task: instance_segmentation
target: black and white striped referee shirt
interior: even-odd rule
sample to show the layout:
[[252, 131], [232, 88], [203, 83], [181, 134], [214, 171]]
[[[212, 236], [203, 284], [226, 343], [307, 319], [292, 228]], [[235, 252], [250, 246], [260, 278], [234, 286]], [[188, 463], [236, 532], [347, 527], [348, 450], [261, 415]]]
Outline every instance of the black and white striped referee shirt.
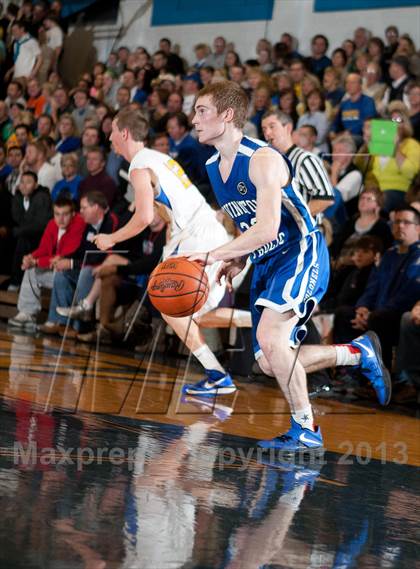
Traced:
[[316, 155], [297, 146], [293, 145], [286, 153], [294, 169], [295, 175], [294, 181], [297, 185], [299, 190], [308, 204], [311, 199], [324, 200], [334, 200], [334, 192], [327, 173], [321, 160]]

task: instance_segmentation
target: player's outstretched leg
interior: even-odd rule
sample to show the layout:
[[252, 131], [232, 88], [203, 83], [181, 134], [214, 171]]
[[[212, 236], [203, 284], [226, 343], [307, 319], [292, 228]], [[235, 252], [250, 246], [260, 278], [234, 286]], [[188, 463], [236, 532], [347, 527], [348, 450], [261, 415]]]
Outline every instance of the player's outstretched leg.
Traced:
[[372, 331], [368, 331], [348, 344], [327, 346], [314, 346], [316, 345], [301, 346], [299, 354], [299, 359], [307, 373], [328, 367], [345, 366], [351, 366], [358, 367], [363, 375], [368, 379], [375, 391], [380, 404], [384, 406], [388, 404], [391, 398], [392, 390], [392, 386], [390, 374], [383, 362], [380, 341], [376, 333]]
[[197, 383], [184, 385], [183, 392], [189, 395], [213, 397], [219, 395], [224, 395], [234, 393], [237, 389], [231, 377], [220, 363], [209, 347], [204, 341], [197, 324], [194, 320], [189, 317], [181, 318], [175, 318], [162, 314], [162, 316], [177, 335], [193, 354], [204, 368], [205, 377]]

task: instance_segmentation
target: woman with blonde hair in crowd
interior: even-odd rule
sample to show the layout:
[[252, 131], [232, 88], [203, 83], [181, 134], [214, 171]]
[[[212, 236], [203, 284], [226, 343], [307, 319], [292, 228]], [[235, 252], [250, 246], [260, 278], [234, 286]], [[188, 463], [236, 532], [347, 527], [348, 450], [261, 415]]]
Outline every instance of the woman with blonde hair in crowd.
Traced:
[[310, 125], [315, 127], [317, 131], [316, 145], [321, 152], [328, 152], [328, 145], [326, 142], [330, 123], [326, 109], [326, 103], [324, 93], [319, 89], [313, 89], [306, 98], [306, 112], [300, 116], [297, 124], [297, 128], [300, 128], [301, 126]]
[[81, 144], [81, 140], [77, 135], [77, 129], [76, 124], [73, 118], [70, 114], [66, 113], [60, 117], [57, 127], [59, 138], [56, 147], [57, 152], [64, 154], [75, 151], [80, 148]]
[[370, 56], [367, 53], [363, 52], [357, 55], [355, 63], [356, 72], [362, 76], [368, 65], [371, 60]]
[[[355, 158], [355, 165], [363, 172], [367, 167], [366, 181], [372, 177], [377, 180], [379, 186], [384, 195], [384, 210], [389, 212], [405, 202], [406, 195], [415, 177], [420, 170], [420, 144], [414, 138], [408, 110], [401, 101], [392, 101], [387, 108], [387, 113], [391, 120], [398, 124], [394, 156], [369, 156], [368, 162], [364, 156]], [[370, 138], [370, 121], [364, 124], [363, 136], [365, 144], [359, 150], [360, 155], [367, 152]]]
[[314, 90], [321, 90], [321, 85], [320, 81], [318, 77], [314, 75], [309, 73], [305, 73], [302, 82], [301, 87], [301, 91], [300, 102], [297, 106], [297, 112], [299, 116], [303, 114], [307, 109], [306, 100], [308, 95]]
[[284, 70], [283, 71], [279, 71], [272, 74], [271, 77], [272, 89], [273, 93], [272, 100], [273, 105], [278, 106], [279, 100], [279, 94], [282, 90], [287, 89], [293, 89], [293, 82], [288, 72]]

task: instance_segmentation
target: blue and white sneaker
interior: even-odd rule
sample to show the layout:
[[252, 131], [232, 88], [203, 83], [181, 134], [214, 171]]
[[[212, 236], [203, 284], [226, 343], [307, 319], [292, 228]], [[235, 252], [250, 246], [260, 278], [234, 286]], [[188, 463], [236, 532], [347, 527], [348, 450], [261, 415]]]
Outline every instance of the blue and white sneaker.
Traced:
[[215, 396], [231, 394], [235, 392], [237, 388], [234, 384], [230, 375], [214, 370], [205, 370], [206, 376], [204, 379], [195, 384], [187, 384], [183, 386], [183, 394], [190, 395], [213, 397]]
[[361, 352], [360, 371], [367, 377], [375, 391], [381, 405], [386, 406], [390, 401], [392, 393], [392, 386], [390, 374], [383, 362], [382, 357], [382, 352], [379, 338], [376, 333], [372, 331], [368, 331], [363, 335], [358, 337], [351, 342], [352, 346], [358, 348]]
[[291, 417], [291, 427], [288, 432], [272, 439], [259, 441], [257, 445], [261, 448], [268, 451], [272, 449], [281, 453], [291, 454], [292, 453], [320, 453], [324, 451], [322, 434], [320, 427], [316, 427], [316, 431], [311, 431], [310, 429], [304, 428]]

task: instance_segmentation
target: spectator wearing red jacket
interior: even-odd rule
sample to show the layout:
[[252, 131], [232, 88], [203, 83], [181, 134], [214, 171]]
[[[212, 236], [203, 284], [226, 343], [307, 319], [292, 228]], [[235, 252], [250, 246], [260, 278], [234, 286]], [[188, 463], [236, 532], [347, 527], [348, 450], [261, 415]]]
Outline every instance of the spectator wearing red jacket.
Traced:
[[53, 207], [54, 217], [47, 225], [43, 234], [38, 248], [23, 258], [22, 268], [25, 272], [18, 300], [18, 314], [13, 318], [9, 319], [9, 325], [21, 328], [35, 328], [37, 315], [41, 309], [41, 287], [52, 289], [56, 272], [57, 261], [62, 258], [73, 254], [80, 246], [86, 225], [81, 216], [76, 214], [73, 201], [65, 196], [55, 202]]

